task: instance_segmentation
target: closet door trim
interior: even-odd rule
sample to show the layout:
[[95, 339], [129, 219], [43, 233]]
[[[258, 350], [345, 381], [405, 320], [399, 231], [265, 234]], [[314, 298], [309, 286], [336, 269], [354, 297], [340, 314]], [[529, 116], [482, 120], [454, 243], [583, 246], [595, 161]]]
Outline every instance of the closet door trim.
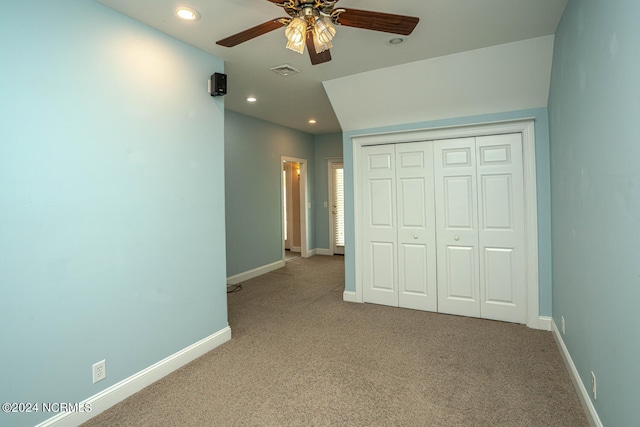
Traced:
[[353, 157], [355, 238], [355, 295], [348, 300], [355, 302], [363, 302], [362, 270], [364, 263], [362, 247], [363, 239], [362, 210], [360, 181], [357, 177], [361, 176], [359, 161], [363, 146], [385, 144], [426, 141], [516, 133], [522, 133], [525, 208], [526, 270], [527, 319], [527, 326], [536, 329], [546, 329], [546, 325], [539, 315], [538, 252], [537, 205], [536, 170], [534, 124], [534, 119], [521, 119], [517, 120], [451, 127], [446, 127], [352, 136]]

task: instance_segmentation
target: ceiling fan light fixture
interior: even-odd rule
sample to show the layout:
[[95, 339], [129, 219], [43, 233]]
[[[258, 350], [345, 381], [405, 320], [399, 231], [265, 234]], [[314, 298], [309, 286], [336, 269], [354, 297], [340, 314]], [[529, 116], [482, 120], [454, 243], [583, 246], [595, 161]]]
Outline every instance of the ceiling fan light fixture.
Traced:
[[[302, 54], [307, 46], [310, 60], [312, 65], [318, 65], [332, 60], [331, 54], [332, 40], [336, 34], [336, 29], [333, 25], [338, 25], [382, 32], [401, 35], [410, 35], [418, 24], [420, 18], [366, 10], [335, 8], [336, 3], [340, 0], [269, 0], [269, 2], [283, 8], [289, 17], [282, 17], [270, 20], [215, 42], [219, 46], [232, 47], [273, 31], [285, 27], [286, 47]], [[396, 37], [393, 41], [394, 45], [404, 40]]]
[[297, 17], [292, 19], [285, 29], [285, 35], [288, 41], [286, 47], [291, 50], [292, 50], [301, 54], [304, 52], [304, 43], [306, 35], [307, 26], [305, 20], [299, 17]]

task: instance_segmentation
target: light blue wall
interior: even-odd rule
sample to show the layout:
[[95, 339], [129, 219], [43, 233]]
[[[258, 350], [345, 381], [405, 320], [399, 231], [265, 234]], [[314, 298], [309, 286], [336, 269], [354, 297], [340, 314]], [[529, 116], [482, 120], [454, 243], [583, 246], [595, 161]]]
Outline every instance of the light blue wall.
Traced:
[[[342, 158], [342, 133], [332, 133], [315, 136], [315, 154], [316, 188], [315, 210], [316, 222], [316, 247], [322, 249], [330, 249], [330, 222], [329, 214], [332, 205], [329, 200], [328, 167], [328, 158]], [[327, 208], [323, 207], [325, 202], [327, 202]]]
[[[210, 98], [205, 89], [208, 76], [223, 69], [222, 61], [138, 23], [93, 1], [75, 0], [12, 2], [2, 0], [0, 19], [0, 259], [0, 323], [2, 327], [2, 350], [0, 354], [0, 402], [79, 402], [227, 326], [225, 280], [223, 138], [223, 100]], [[0, 414], [0, 426], [30, 426], [56, 414], [38, 412], [29, 414]], [[92, 385], [91, 365], [103, 359], [107, 361], [107, 380]]]
[[547, 108], [535, 109], [433, 121], [412, 124], [369, 129], [347, 132], [343, 136], [343, 151], [345, 170], [345, 291], [355, 291], [355, 254], [354, 245], [355, 237], [354, 232], [355, 226], [354, 207], [353, 146], [351, 138], [357, 135], [381, 133], [452, 126], [527, 118], [535, 118], [535, 141], [538, 207], [539, 283], [539, 311], [541, 316], [550, 316], [552, 311], [551, 255], [550, 189], [549, 178], [549, 149]]
[[312, 206], [309, 210], [308, 237], [309, 248], [315, 248], [315, 213], [314, 200], [315, 172], [314, 139], [312, 135], [227, 110], [225, 118], [225, 153], [226, 199], [227, 273], [229, 277], [282, 260], [283, 250], [281, 208], [281, 156], [293, 157], [307, 159], [307, 194]]
[[550, 130], [553, 245], [553, 317], [558, 326], [563, 315], [566, 321], [566, 334], [563, 338], [587, 391], [591, 389], [590, 371], [596, 373], [598, 393], [594, 404], [604, 426], [637, 426], [640, 419], [639, 393], [640, 373], [640, 225], [640, 148], [638, 132], [640, 109], [640, 2], [633, 0], [598, 1], [594, 0], [571, 0], [557, 30], [549, 103]]

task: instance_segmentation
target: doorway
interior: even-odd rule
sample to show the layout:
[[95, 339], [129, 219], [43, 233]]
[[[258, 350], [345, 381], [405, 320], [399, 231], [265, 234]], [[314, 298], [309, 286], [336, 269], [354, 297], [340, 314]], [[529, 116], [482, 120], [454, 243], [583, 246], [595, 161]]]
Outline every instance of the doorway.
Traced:
[[308, 257], [307, 238], [307, 231], [308, 215], [307, 211], [306, 170], [306, 160], [297, 158], [283, 156], [281, 159], [281, 190], [282, 234], [282, 260], [285, 261], [297, 255], [304, 258]]

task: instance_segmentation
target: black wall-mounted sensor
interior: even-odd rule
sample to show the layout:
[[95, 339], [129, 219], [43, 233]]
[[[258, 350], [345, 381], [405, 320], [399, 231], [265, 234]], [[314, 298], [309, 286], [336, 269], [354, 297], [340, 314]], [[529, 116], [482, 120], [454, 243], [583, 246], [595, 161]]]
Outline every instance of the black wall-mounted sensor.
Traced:
[[220, 73], [214, 73], [211, 77], [211, 96], [224, 96], [227, 92], [227, 75]]

